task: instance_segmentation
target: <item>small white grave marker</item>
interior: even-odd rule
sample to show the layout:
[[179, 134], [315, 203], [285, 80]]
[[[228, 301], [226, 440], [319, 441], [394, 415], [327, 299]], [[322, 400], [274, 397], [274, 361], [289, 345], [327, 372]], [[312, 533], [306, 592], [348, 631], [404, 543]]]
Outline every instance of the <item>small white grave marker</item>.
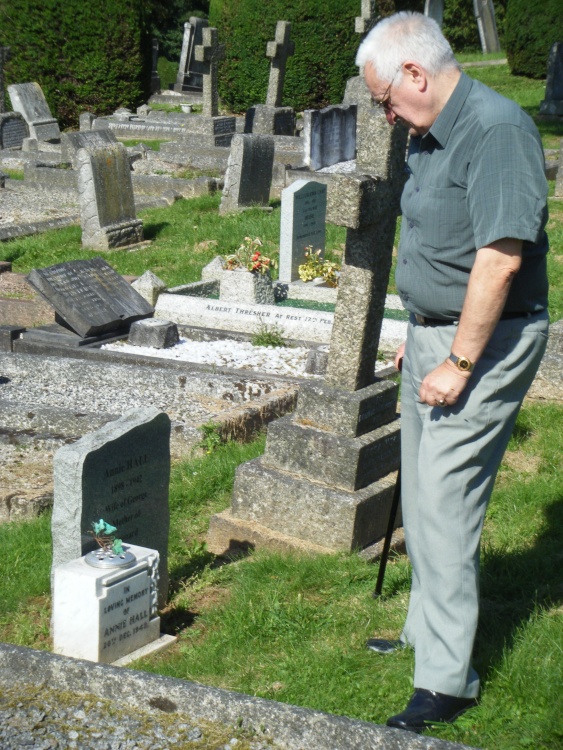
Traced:
[[280, 244], [280, 261], [279, 280], [284, 283], [291, 283], [299, 278], [298, 267], [305, 262], [305, 248], [312, 246], [314, 251], [320, 248], [324, 253], [326, 233], [326, 220], [327, 186], [319, 182], [303, 180], [298, 180], [282, 191], [281, 197]]

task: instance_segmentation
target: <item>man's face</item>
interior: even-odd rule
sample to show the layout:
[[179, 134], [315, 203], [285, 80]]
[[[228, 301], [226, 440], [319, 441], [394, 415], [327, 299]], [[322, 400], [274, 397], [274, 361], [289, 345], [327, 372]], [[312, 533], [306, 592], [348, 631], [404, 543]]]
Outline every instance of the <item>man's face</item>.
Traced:
[[399, 82], [395, 83], [399, 78], [399, 70], [391, 82], [379, 79], [369, 61], [364, 70], [366, 84], [372, 96], [374, 103], [380, 104], [390, 125], [394, 125], [398, 122], [403, 122], [408, 128], [410, 135], [418, 136], [426, 133], [429, 127], [424, 121], [424, 113], [420, 106], [420, 92], [418, 87], [405, 69]]

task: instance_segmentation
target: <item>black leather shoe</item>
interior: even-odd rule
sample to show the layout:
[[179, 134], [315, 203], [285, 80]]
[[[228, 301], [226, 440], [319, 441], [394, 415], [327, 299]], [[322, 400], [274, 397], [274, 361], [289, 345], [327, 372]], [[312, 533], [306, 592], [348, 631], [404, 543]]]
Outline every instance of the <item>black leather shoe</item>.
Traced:
[[398, 728], [409, 731], [419, 733], [434, 723], [449, 723], [453, 721], [468, 709], [477, 705], [477, 700], [473, 698], [460, 698], [424, 689], [417, 688], [414, 693], [407, 707], [403, 712], [388, 719], [387, 726]]
[[387, 654], [405, 648], [406, 644], [400, 640], [371, 639], [370, 639], [366, 643], [367, 648], [378, 653]]

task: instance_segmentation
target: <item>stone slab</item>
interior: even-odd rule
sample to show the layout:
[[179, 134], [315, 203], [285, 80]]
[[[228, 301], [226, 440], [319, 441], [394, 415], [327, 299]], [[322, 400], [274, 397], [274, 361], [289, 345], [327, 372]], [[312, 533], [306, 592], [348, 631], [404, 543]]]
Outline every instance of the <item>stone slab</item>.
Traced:
[[178, 639], [176, 636], [161, 634], [158, 638], [122, 657], [111, 663], [115, 666], [126, 666], [134, 662], [157, 654], [168, 648], [176, 643]]
[[236, 473], [232, 499], [231, 514], [236, 520], [256, 522], [276, 533], [281, 533], [335, 551], [339, 550], [352, 551], [364, 548], [385, 534], [394, 491], [395, 475], [390, 474], [357, 491], [348, 491], [271, 467], [261, 457], [239, 466]]
[[358, 490], [371, 484], [387, 474], [398, 469], [400, 458], [400, 421], [397, 419], [370, 432], [352, 438], [294, 422], [290, 415], [279, 419], [269, 425], [265, 451], [262, 461], [265, 466], [302, 476], [313, 482], [318, 482], [348, 491]]
[[53, 543], [53, 568], [83, 555], [95, 548], [96, 544], [87, 533], [93, 522], [101, 518], [117, 527], [119, 536], [125, 542], [157, 550], [160, 556], [159, 567], [159, 600], [162, 606], [167, 599], [168, 585], [167, 557], [169, 524], [168, 491], [170, 472], [170, 417], [152, 406], [129, 411], [118, 419], [83, 437], [75, 443], [57, 450], [54, 460], [54, 503], [51, 527]]
[[398, 385], [388, 380], [379, 380], [373, 384], [362, 389], [352, 392], [330, 386], [327, 382], [318, 383], [308, 382], [301, 386], [296, 410], [294, 416], [296, 423], [310, 426], [344, 436], [353, 437], [370, 432], [383, 424], [390, 422], [396, 418], [398, 390]]
[[109, 130], [98, 130], [94, 131], [88, 131], [65, 133], [61, 134], [61, 157], [64, 162], [71, 162], [75, 170], [78, 165], [76, 157], [80, 148], [92, 149], [101, 148], [117, 143], [116, 138], [113, 132]]
[[71, 692], [80, 695], [92, 695], [115, 702], [117, 706], [134, 710], [146, 710], [164, 700], [180, 721], [208, 721], [256, 732], [273, 742], [275, 747], [285, 750], [366, 750], [472, 750], [466, 746], [427, 736], [422, 736], [357, 720], [212, 687], [182, 679], [73, 659], [9, 644], [0, 644], [0, 684], [10, 686], [17, 684], [34, 686], [39, 678], [54, 689]]
[[124, 549], [136, 558], [134, 565], [128, 568], [108, 570], [91, 566], [81, 557], [56, 567], [53, 574], [53, 605], [52, 628], [54, 653], [96, 662], [111, 663], [150, 643], [158, 640], [160, 632], [160, 619], [157, 613], [158, 551], [134, 545], [124, 545]]
[[99, 334], [113, 330], [126, 329], [133, 320], [151, 316], [155, 310], [101, 257], [96, 257], [90, 260], [77, 260], [31, 271], [27, 278], [30, 284], [53, 306], [60, 317], [75, 331], [82, 337]]

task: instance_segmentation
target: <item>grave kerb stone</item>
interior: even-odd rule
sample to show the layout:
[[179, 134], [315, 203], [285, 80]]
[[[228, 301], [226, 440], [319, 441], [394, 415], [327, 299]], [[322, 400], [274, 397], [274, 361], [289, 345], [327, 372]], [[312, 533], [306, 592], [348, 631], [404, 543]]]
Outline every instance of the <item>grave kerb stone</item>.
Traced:
[[153, 307], [100, 257], [89, 260], [76, 260], [41, 269], [33, 269], [27, 277], [28, 282], [53, 306], [56, 312], [66, 325], [83, 337], [97, 335], [116, 330], [126, 330], [134, 320], [151, 316], [154, 312]]
[[53, 544], [53, 568], [79, 557], [96, 548], [96, 544], [88, 532], [93, 522], [101, 518], [117, 528], [118, 535], [124, 542], [159, 550], [159, 604], [163, 605], [167, 599], [168, 583], [167, 553], [168, 549], [169, 519], [168, 497], [170, 472], [170, 417], [152, 406], [131, 410], [118, 419], [83, 437], [75, 443], [60, 448], [54, 456], [54, 503], [51, 527]]
[[326, 221], [327, 187], [321, 183], [304, 180], [298, 180], [281, 192], [280, 247], [280, 255], [279, 278], [280, 282], [291, 283], [299, 278], [298, 267], [305, 262], [305, 249], [310, 246], [313, 251], [320, 249], [324, 255], [326, 232]]
[[218, 33], [216, 28], [208, 27], [202, 28], [202, 44], [194, 47], [194, 57], [195, 61], [202, 64], [203, 90], [203, 115], [213, 117], [218, 115], [218, 62], [225, 57], [225, 49], [224, 45], [219, 45], [218, 40]]
[[271, 61], [269, 81], [266, 104], [275, 107], [280, 107], [282, 103], [286, 64], [287, 58], [293, 55], [295, 50], [294, 42], [290, 40], [291, 23], [284, 21], [278, 21], [276, 25], [275, 40], [267, 42], [267, 48], [266, 55]]

